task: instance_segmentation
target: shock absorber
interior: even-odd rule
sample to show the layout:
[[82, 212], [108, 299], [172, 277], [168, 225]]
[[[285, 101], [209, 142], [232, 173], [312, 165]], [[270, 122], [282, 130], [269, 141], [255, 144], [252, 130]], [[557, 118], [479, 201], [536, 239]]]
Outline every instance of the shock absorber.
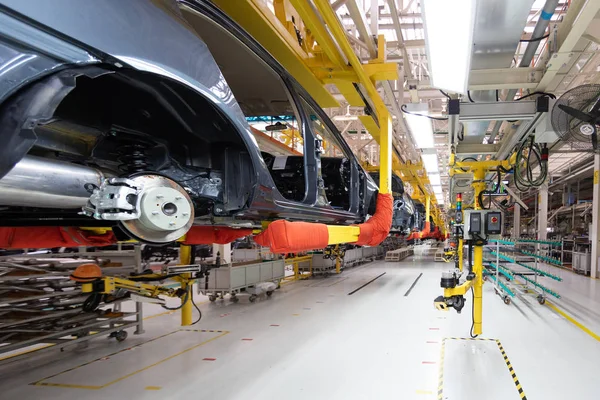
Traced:
[[118, 167], [120, 171], [128, 174], [132, 174], [138, 172], [148, 171], [153, 165], [148, 160], [147, 149], [147, 145], [140, 143], [134, 143], [132, 144], [127, 144], [119, 148], [119, 155], [118, 159], [121, 163]]

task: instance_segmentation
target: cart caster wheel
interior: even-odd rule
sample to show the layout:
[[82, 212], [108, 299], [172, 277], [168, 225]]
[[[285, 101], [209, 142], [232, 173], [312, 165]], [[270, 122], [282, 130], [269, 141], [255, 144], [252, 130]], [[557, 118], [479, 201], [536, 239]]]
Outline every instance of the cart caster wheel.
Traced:
[[544, 297], [540, 295], [540, 296], [537, 297], [538, 302], [540, 305], [544, 305], [546, 300], [545, 301], [545, 297]]
[[110, 335], [115, 338], [118, 342], [122, 342], [123, 341], [128, 337], [128, 332], [123, 330], [121, 331], [114, 332], [114, 333]]
[[215, 295], [210, 295], [209, 297], [209, 301], [211, 302], [215, 302], [217, 300], [217, 296]]
[[249, 301], [253, 303], [254, 302], [256, 301], [257, 297], [256, 295], [252, 295], [249, 297]]
[[504, 302], [506, 305], [510, 305], [511, 301], [510, 297], [506, 296], [505, 298], [504, 296]]
[[235, 303], [239, 302], [239, 298], [236, 296], [232, 296], [230, 300], [234, 303]]
[[271, 297], [273, 293], [273, 291], [267, 291], [266, 294], [268, 297]]

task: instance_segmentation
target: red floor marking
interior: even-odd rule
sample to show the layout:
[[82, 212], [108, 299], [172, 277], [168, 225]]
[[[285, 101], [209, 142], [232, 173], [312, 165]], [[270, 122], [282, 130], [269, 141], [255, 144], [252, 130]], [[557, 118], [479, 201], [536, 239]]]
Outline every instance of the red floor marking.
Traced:
[[226, 314], [221, 314], [220, 317], [225, 317], [231, 314], [228, 313]]
[[248, 338], [243, 338], [242, 341], [251, 341], [254, 339]]
[[203, 358], [204, 361], [214, 361], [217, 359], [215, 358]]
[[272, 324], [269, 326], [274, 327], [278, 327], [281, 325], [276, 324]]
[[439, 328], [429, 328], [429, 330], [439, 330]]
[[423, 361], [422, 364], [436, 364], [436, 362], [434, 361]]

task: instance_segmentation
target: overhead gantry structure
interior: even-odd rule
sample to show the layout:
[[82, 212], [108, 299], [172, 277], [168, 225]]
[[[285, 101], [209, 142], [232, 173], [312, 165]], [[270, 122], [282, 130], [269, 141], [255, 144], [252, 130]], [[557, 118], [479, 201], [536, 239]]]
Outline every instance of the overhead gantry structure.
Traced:
[[[427, 186], [429, 182], [426, 176], [422, 176], [404, 160], [398, 150], [400, 146], [394, 135], [391, 114], [377, 89], [377, 82], [399, 80], [398, 63], [386, 61], [386, 42], [383, 35], [379, 35], [375, 43], [371, 37], [364, 37], [371, 59], [364, 64], [359, 59], [351, 43], [354, 38], [346, 33], [334, 9], [336, 5], [324, 0], [315, 0], [311, 3], [304, 0], [273, 0], [273, 11], [262, 0], [244, 0], [233, 2], [226, 0], [213, 0], [216, 4], [259, 42], [311, 95], [323, 108], [340, 107], [339, 103], [326, 87], [334, 84], [350, 106], [365, 107], [365, 114], [357, 117], [380, 147], [380, 193], [391, 193], [391, 171], [398, 171], [414, 182], [415, 191], [425, 200], [429, 197], [432, 205], [436, 204], [435, 196]], [[436, 223], [443, 224], [438, 209], [432, 212], [436, 217]], [[361, 35], [368, 36], [365, 30]]]

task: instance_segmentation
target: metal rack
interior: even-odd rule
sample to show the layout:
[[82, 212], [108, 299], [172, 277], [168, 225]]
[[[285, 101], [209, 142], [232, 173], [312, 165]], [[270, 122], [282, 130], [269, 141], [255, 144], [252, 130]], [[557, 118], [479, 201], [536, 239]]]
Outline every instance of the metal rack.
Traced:
[[[558, 293], [546, 287], [539, 282], [539, 278], [546, 277], [558, 281], [563, 281], [560, 277], [542, 269], [543, 263], [559, 266], [563, 265], [560, 260], [540, 253], [547, 251], [541, 246], [555, 246], [561, 244], [556, 242], [528, 239], [517, 239], [513, 241], [497, 239], [491, 239], [493, 251], [488, 245], [489, 255], [486, 267], [486, 276], [493, 281], [496, 293], [501, 296], [506, 304], [510, 304], [511, 299], [515, 297], [514, 291], [519, 290], [517, 285], [512, 286], [508, 283], [520, 280], [524, 282], [525, 289], [522, 293], [528, 292], [530, 286], [538, 294], [537, 299], [540, 304], [545, 304], [547, 294], [560, 298]], [[525, 243], [529, 246], [527, 250], [518, 248], [519, 245]], [[505, 279], [506, 283], [501, 282], [500, 277]], [[535, 251], [529, 251], [532, 245]]]
[[[122, 300], [101, 304], [100, 309], [93, 312], [84, 312], [83, 307], [88, 295], [82, 294], [79, 286], [69, 279], [69, 275], [81, 264], [95, 263], [101, 266], [104, 274], [111, 275], [123, 275], [142, 270], [141, 247], [136, 245], [129, 249], [123, 249], [119, 244], [116, 250], [106, 250], [88, 251], [83, 247], [72, 253], [54, 253], [39, 251], [33, 253], [25, 252], [13, 255], [0, 256], [0, 315], [2, 319], [0, 323], [0, 355], [12, 352], [32, 346], [44, 345], [39, 351], [81, 343], [107, 334], [119, 341], [125, 340], [127, 336], [125, 329], [136, 328], [135, 334], [143, 334], [143, 319], [141, 303], [136, 303], [135, 312], [123, 312], [121, 306]], [[19, 352], [0, 359], [0, 363], [12, 361], [18, 358]]]

